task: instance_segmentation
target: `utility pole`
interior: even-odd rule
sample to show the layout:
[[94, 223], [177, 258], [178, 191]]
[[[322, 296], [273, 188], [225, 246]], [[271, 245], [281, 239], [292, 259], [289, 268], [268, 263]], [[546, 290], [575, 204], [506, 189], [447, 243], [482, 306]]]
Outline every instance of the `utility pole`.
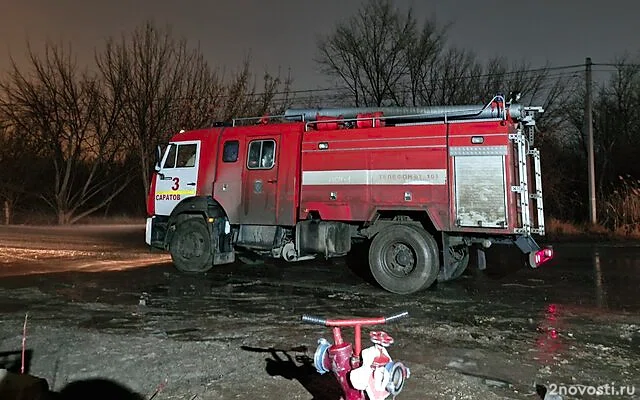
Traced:
[[588, 159], [589, 198], [590, 214], [590, 221], [593, 226], [597, 223], [596, 202], [595, 175], [594, 146], [592, 113], [593, 108], [592, 83], [592, 62], [590, 57], [586, 57], [586, 71], [585, 75], [586, 85], [585, 114], [585, 127], [587, 135]]

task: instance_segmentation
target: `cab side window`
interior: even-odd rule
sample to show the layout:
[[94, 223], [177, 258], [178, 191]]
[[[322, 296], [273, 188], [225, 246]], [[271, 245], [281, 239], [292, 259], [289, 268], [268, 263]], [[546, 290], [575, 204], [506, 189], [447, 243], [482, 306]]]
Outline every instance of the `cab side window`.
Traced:
[[197, 154], [197, 144], [177, 144], [173, 143], [168, 146], [170, 146], [167, 157], [163, 166], [164, 169], [173, 168], [187, 168], [194, 167]]
[[223, 152], [223, 162], [236, 162], [238, 158], [239, 150], [239, 141], [235, 140], [231, 140], [233, 141], [228, 141], [224, 143]]
[[176, 168], [183, 168], [194, 167], [195, 165], [196, 154], [197, 146], [196, 144], [187, 144], [183, 145], [179, 145], [177, 155]]
[[174, 168], [175, 166], [176, 159], [177, 145], [173, 144], [169, 144], [169, 149], [163, 168], [167, 169], [168, 168]]
[[275, 163], [275, 156], [276, 144], [274, 140], [258, 140], [250, 142], [248, 151], [247, 164], [247, 169], [271, 169]]

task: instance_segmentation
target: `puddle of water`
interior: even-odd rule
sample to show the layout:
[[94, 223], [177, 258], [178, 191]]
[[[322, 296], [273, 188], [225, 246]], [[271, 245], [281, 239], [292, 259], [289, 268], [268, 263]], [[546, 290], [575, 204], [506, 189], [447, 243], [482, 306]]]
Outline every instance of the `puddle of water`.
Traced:
[[547, 270], [543, 274], [549, 273], [556, 277], [557, 288], [562, 288], [562, 293], [558, 293], [557, 301], [570, 304], [570, 301], [561, 301], [562, 294], [567, 294], [567, 300], [573, 300], [574, 304], [593, 307], [601, 311], [618, 311], [636, 313], [640, 310], [640, 296], [638, 296], [638, 287], [640, 287], [640, 247], [625, 247], [595, 246], [590, 249], [558, 246], [559, 259]]
[[518, 304], [525, 310], [532, 312], [551, 302], [568, 306], [598, 315], [610, 313], [615, 314], [638, 314], [640, 310], [640, 297], [637, 292], [640, 285], [640, 246], [617, 247], [595, 244], [590, 247], [577, 244], [560, 244], [555, 247], [556, 258], [548, 264], [536, 269], [532, 269], [519, 266], [515, 257], [498, 259], [482, 274], [472, 273], [473, 277], [459, 283], [476, 299], [508, 299], [504, 305], [514, 306]]

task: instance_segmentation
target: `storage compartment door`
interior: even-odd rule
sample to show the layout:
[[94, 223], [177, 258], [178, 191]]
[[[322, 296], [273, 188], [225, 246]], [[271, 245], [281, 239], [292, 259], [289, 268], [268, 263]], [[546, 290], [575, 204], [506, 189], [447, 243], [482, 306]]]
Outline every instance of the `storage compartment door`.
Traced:
[[493, 154], [489, 155], [454, 155], [454, 181], [456, 220], [456, 225], [462, 227], [507, 228], [505, 177], [505, 157], [501, 154]]

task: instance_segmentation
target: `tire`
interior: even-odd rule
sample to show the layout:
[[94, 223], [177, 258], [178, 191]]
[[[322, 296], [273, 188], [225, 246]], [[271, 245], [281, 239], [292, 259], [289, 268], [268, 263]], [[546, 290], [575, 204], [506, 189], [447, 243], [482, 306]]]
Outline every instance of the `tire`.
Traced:
[[439, 270], [438, 246], [434, 238], [427, 232], [420, 228], [408, 225], [397, 224], [391, 226], [374, 236], [369, 251], [369, 264], [372, 275], [378, 284], [384, 289], [390, 292], [403, 295], [417, 292], [432, 285], [437, 278]]
[[173, 263], [178, 270], [185, 273], [202, 273], [210, 270], [213, 266], [213, 256], [211, 250], [211, 243], [209, 231], [204, 221], [200, 218], [191, 218], [179, 223], [171, 240], [169, 249]]
[[438, 277], [438, 282], [450, 282], [455, 280], [459, 278], [467, 268], [469, 264], [470, 253], [468, 246], [464, 246], [459, 250], [460, 252], [456, 258], [452, 258], [452, 264], [448, 268], [454, 269], [450, 278], [447, 279], [446, 280], [442, 270]]

